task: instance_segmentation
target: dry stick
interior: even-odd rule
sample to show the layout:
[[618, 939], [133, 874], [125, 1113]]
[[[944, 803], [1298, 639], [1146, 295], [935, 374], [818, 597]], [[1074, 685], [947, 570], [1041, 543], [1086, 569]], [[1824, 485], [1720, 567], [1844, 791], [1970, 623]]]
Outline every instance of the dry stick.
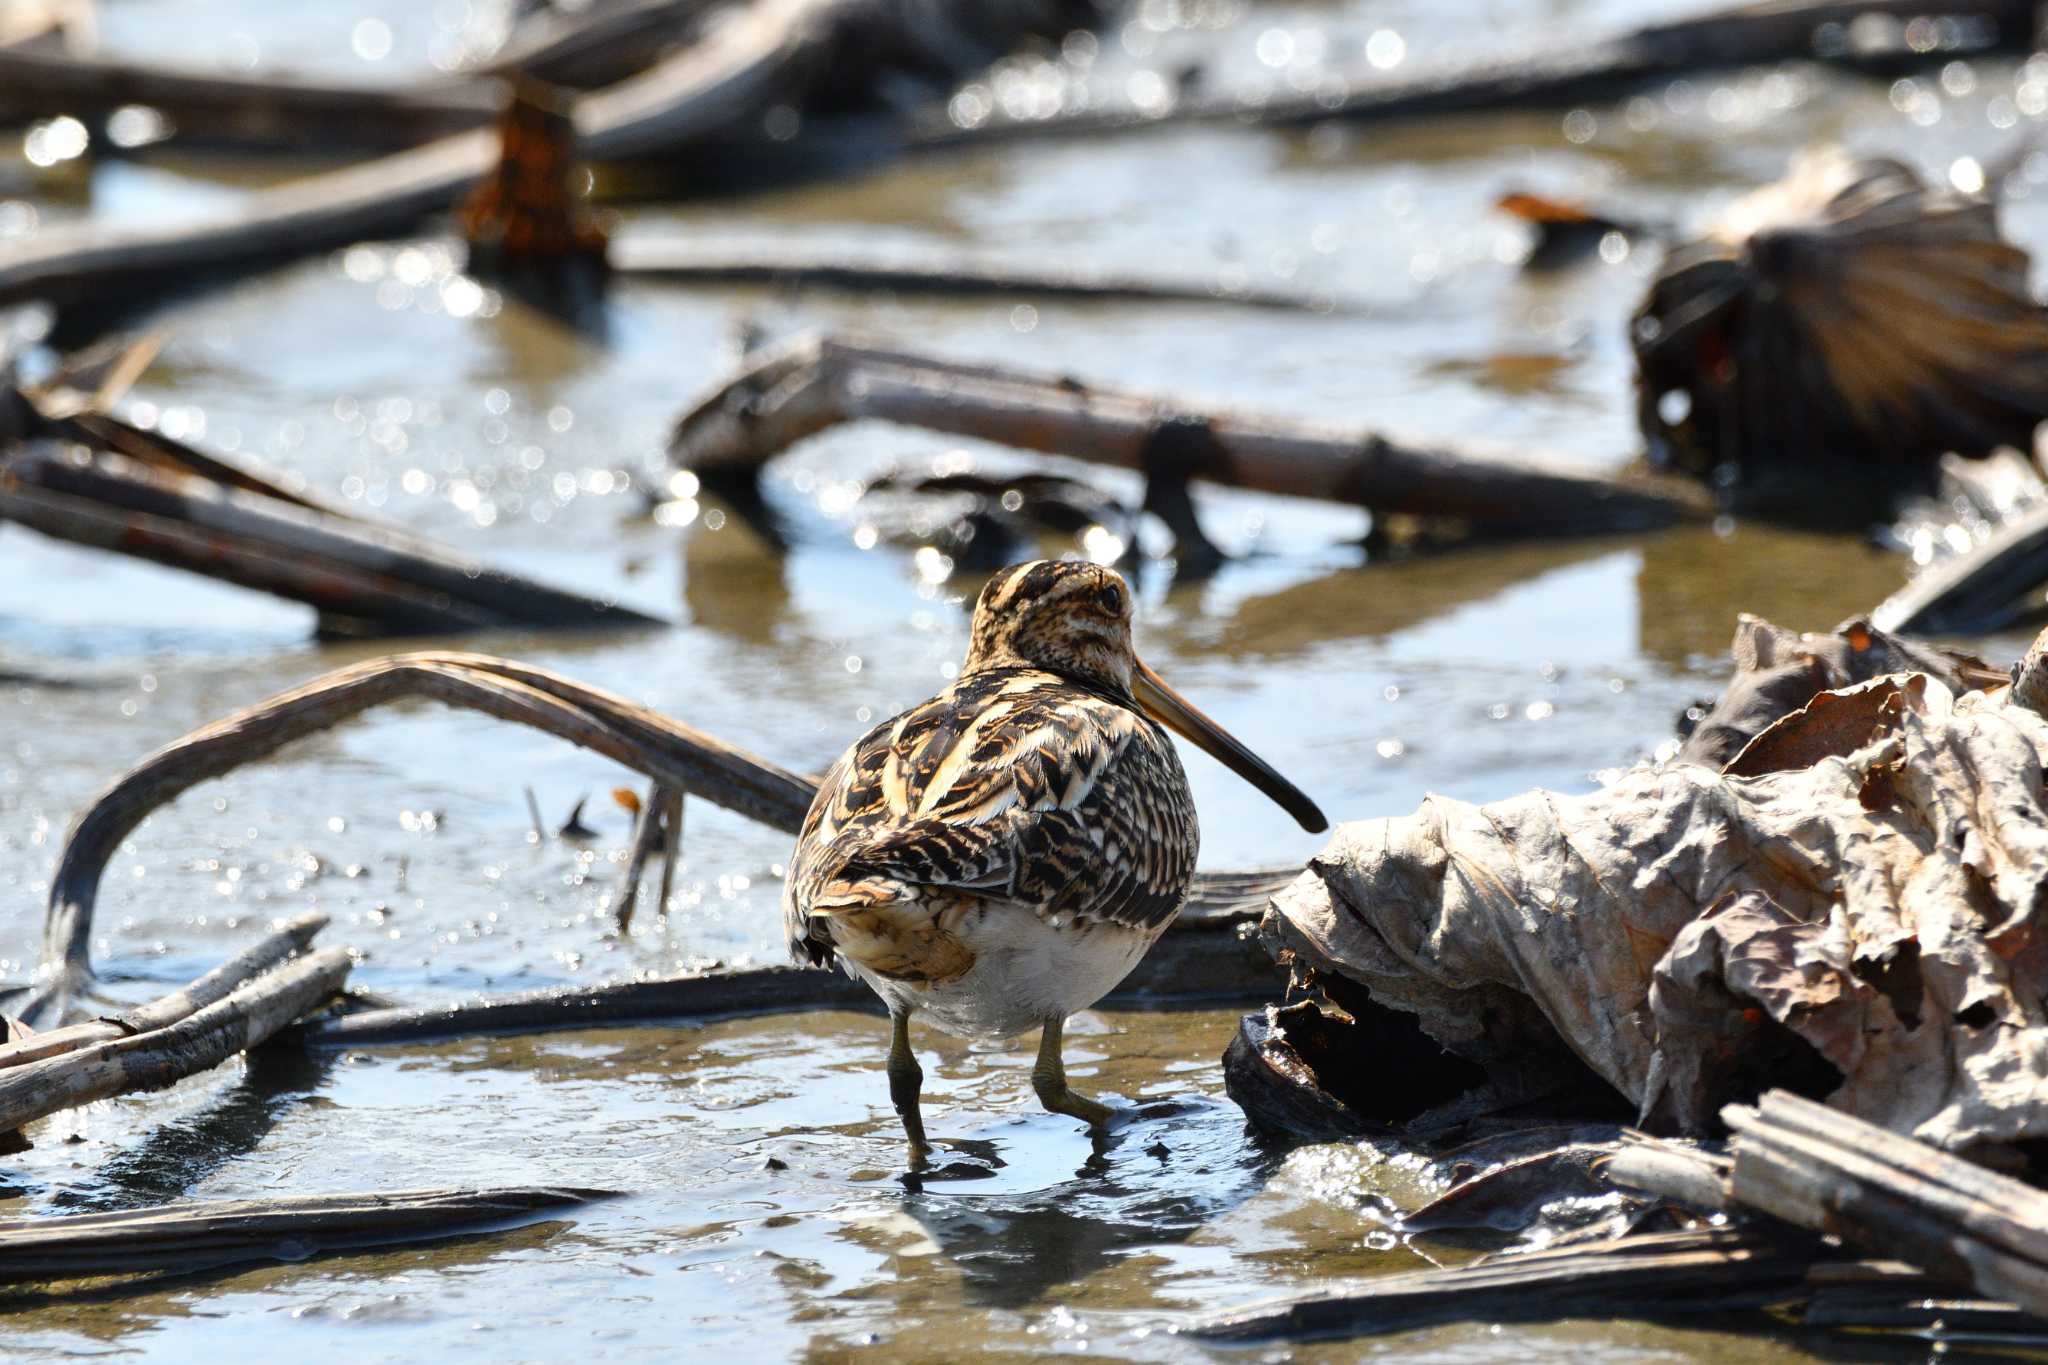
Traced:
[[703, 473], [749, 472], [798, 441], [840, 423], [873, 418], [1131, 469], [1144, 469], [1163, 423], [1193, 419], [1206, 424], [1211, 454], [1190, 467], [1157, 472], [1275, 493], [1368, 506], [1382, 511], [1461, 518], [1492, 527], [1543, 533], [1593, 533], [1661, 526], [1710, 512], [1707, 496], [1688, 482], [1610, 477], [1531, 457], [1397, 444], [1373, 432], [1221, 410], [1162, 397], [1087, 386], [1069, 378], [958, 363], [827, 336], [811, 336], [753, 358], [732, 378], [679, 419], [668, 447], [673, 463]]
[[[1128, 107], [1079, 110], [1042, 119], [994, 119], [965, 130], [936, 113], [910, 139], [913, 146], [938, 147], [1003, 139], [1103, 133], [1193, 121], [1298, 126], [1336, 119], [1387, 121], [1463, 112], [1543, 107], [1607, 96], [1686, 73], [1825, 57], [1851, 64], [1873, 63], [1888, 71], [1898, 63], [1938, 64], [1999, 49], [2023, 50], [2034, 34], [2032, 0], [1775, 0], [1640, 29], [1604, 41], [1571, 43], [1549, 51], [1438, 67], [1400, 76], [1365, 71], [1350, 79], [1334, 75], [1310, 89], [1257, 96], [1228, 93], [1180, 101], [1169, 109], [1147, 113]], [[1888, 16], [1902, 22], [1921, 17], [1985, 25], [1968, 45], [1912, 48], [1898, 32], [1892, 45], [1874, 53], [1849, 50], [1849, 36]], [[1837, 51], [1821, 45], [1830, 25]]]
[[0, 460], [0, 518], [17, 519], [49, 534], [254, 587], [310, 605], [322, 612], [409, 630], [449, 630], [511, 624], [584, 627], [656, 623], [654, 618], [624, 607], [560, 590], [462, 558], [409, 535], [379, 525], [159, 470], [137, 462], [72, 461], [47, 444], [31, 444]]
[[2048, 1316], [2048, 1193], [1780, 1090], [1766, 1093], [1757, 1108], [1729, 1106], [1722, 1117], [1736, 1133], [1729, 1189], [1735, 1202], [1761, 1209], [1794, 1224], [1912, 1260], [1930, 1271], [2011, 1300], [2038, 1316]]
[[1314, 292], [1188, 280], [1153, 279], [1082, 265], [1032, 268], [988, 253], [920, 246], [914, 252], [846, 246], [800, 247], [770, 239], [708, 244], [669, 237], [624, 236], [613, 241], [609, 260], [615, 272], [641, 280], [686, 284], [758, 283], [775, 286], [938, 294], [948, 296], [1033, 296], [1106, 302], [1188, 302], [1319, 313], [1358, 312], [1369, 306]]
[[187, 986], [120, 1015], [43, 1032], [0, 1048], [0, 1069], [71, 1052], [90, 1045], [169, 1026], [222, 999], [250, 979], [309, 946], [315, 935], [328, 924], [328, 916], [315, 912], [300, 915]]
[[249, 1260], [301, 1259], [306, 1253], [389, 1245], [508, 1228], [552, 1211], [616, 1195], [613, 1191], [569, 1187], [523, 1186], [479, 1189], [420, 1189], [373, 1193], [346, 1193], [231, 1201], [180, 1202], [147, 1209], [69, 1216], [0, 1220], [0, 1280], [14, 1282], [160, 1270], [189, 1271]]
[[[104, 298], [151, 275], [182, 273], [316, 251], [403, 229], [424, 215], [450, 205], [497, 164], [499, 149], [495, 132], [481, 128], [348, 168], [258, 192], [221, 217], [173, 227], [112, 227], [87, 223], [48, 230], [0, 249], [0, 300]], [[665, 58], [645, 72], [578, 99], [575, 113], [581, 152], [594, 160], [654, 155], [726, 127], [779, 98], [829, 54], [835, 13], [850, 11], [856, 0], [759, 0], [734, 12], [698, 42]]]
[[[618, 931], [622, 934], [629, 932], [647, 860], [656, 850], [665, 846], [663, 812], [665, 788], [653, 783], [637, 813], [627, 865], [608, 911]], [[657, 915], [666, 909], [666, 894], [657, 905]]]
[[125, 1092], [160, 1089], [261, 1044], [286, 1025], [332, 998], [341, 988], [353, 961], [348, 950], [330, 947], [297, 959], [246, 983], [223, 998], [166, 1027], [102, 1043], [0, 1072], [0, 1132], [12, 1132], [47, 1115]]

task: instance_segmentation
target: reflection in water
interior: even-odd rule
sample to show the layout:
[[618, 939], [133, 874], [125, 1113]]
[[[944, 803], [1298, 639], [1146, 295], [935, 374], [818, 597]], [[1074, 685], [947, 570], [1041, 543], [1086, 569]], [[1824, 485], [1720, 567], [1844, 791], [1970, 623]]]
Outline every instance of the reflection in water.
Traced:
[[793, 611], [786, 554], [790, 535], [778, 511], [750, 487], [740, 495], [703, 493], [701, 519], [717, 516], [719, 525], [692, 526], [684, 532], [681, 591], [689, 622], [751, 645], [770, 645]]
[[1246, 1141], [1240, 1114], [1229, 1102], [1198, 1097], [1187, 1102], [1146, 1106], [1141, 1116], [1110, 1134], [1092, 1139], [1080, 1165], [1061, 1172], [1057, 1163], [1075, 1156], [1071, 1143], [1053, 1129], [1065, 1121], [1047, 1117], [1012, 1126], [1000, 1183], [1022, 1185], [1049, 1176], [1049, 1183], [1012, 1194], [977, 1194], [975, 1183], [924, 1182], [904, 1205], [963, 1276], [963, 1293], [970, 1304], [1013, 1309], [1027, 1306], [1085, 1280], [1132, 1250], [1180, 1241], [1256, 1193], [1272, 1163]]
[[1869, 612], [1906, 581], [1906, 559], [1856, 538], [1796, 531], [1745, 521], [1724, 536], [1707, 527], [1685, 528], [1642, 539], [1636, 591], [1642, 649], [1674, 669], [1705, 659], [1713, 671], [1722, 672], [1739, 613], [1759, 615], [1793, 631], [1824, 631], [1852, 616]]
[[[308, 1051], [286, 1042], [248, 1052], [243, 1075], [198, 1112], [155, 1126], [139, 1144], [116, 1155], [84, 1182], [59, 1190], [50, 1201], [54, 1212], [93, 1213], [144, 1207], [183, 1197], [214, 1172], [254, 1150], [292, 1109], [319, 1093], [335, 1063], [334, 1053]], [[48, 1126], [50, 1142], [65, 1121], [60, 1118]]]

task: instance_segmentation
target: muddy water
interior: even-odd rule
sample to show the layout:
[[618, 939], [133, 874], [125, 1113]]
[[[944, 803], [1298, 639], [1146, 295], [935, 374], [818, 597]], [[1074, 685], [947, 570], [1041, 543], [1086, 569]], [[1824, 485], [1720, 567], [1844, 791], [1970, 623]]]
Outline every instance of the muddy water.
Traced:
[[[626, 473], [656, 465], [668, 420], [732, 361], [740, 327], [866, 326], [942, 349], [1418, 434], [1489, 438], [1610, 465], [1632, 448], [1623, 322], [1654, 262], [1644, 250], [1548, 277], [1518, 271], [1516, 230], [1487, 211], [1503, 189], [1532, 187], [1686, 219], [1777, 173], [1793, 148], [1820, 136], [1904, 154], [1937, 172], [2008, 146], [2021, 71], [1988, 63], [1889, 89], [1791, 70], [1683, 84], [1584, 112], [1287, 135], [1224, 128], [933, 158], [823, 185], [625, 213], [625, 230], [956, 244], [1326, 290], [1373, 306], [1338, 316], [623, 287], [604, 343], [570, 335], [461, 281], [438, 238], [365, 247], [277, 271], [181, 307], [173, 341], [133, 395], [136, 414], [467, 550], [661, 614], [673, 627], [594, 639], [511, 633], [468, 641], [609, 686], [796, 767], [819, 768], [863, 725], [934, 690], [958, 658], [971, 579], [926, 580], [903, 548], [865, 534], [858, 485], [890, 468], [1019, 466], [1005, 451], [877, 426], [833, 431], [773, 466], [767, 491], [794, 541], [781, 556], [709, 501], [667, 527], [646, 519]], [[835, 1015], [258, 1060], [156, 1095], [56, 1118], [8, 1172], [7, 1212], [119, 1207], [171, 1198], [482, 1182], [566, 1182], [631, 1192], [573, 1217], [485, 1241], [240, 1272], [129, 1295], [15, 1301], [1, 1329], [10, 1357], [145, 1351], [232, 1359], [344, 1348], [360, 1359], [666, 1358], [687, 1349], [829, 1360], [879, 1343], [906, 1359], [953, 1359], [970, 1343], [1004, 1354], [1200, 1355], [1162, 1330], [1180, 1314], [1443, 1256], [1385, 1235], [1383, 1210], [1423, 1196], [1401, 1154], [1320, 1148], [1279, 1158], [1249, 1141], [1215, 1071], [1231, 1015], [1096, 1015], [1075, 1022], [1070, 1053], [1082, 1083], [1148, 1106], [1148, 1116], [1101, 1147], [1029, 1105], [1025, 1055], [925, 1038], [933, 1130], [994, 1175], [904, 1188], [873, 1018]], [[1746, 526], [1368, 564], [1358, 513], [1220, 492], [1201, 499], [1212, 535], [1241, 558], [1207, 584], [1173, 587], [1164, 561], [1145, 564], [1140, 646], [1160, 670], [1342, 817], [1401, 813], [1429, 791], [1485, 800], [1537, 785], [1576, 792], [1659, 750], [1683, 706], [1714, 689], [1738, 610], [1813, 629], [1873, 605], [1900, 581], [1899, 561], [1856, 543]], [[544, 737], [419, 705], [380, 712], [154, 814], [109, 867], [94, 951], [119, 990], [137, 997], [221, 960], [272, 916], [317, 906], [363, 955], [360, 984], [412, 1000], [775, 957], [783, 837], [693, 803], [676, 904], [623, 941], [602, 933], [628, 830], [609, 765]], [[62, 829], [124, 764], [197, 724], [376, 649], [314, 646], [302, 610], [0, 530], [0, 829], [0, 976], [27, 970]], [[1216, 80], [1301, 80], [1370, 51], [1407, 62], [1631, 21], [1645, 8], [1616, 2], [1242, 5], [1149, 3], [1075, 75], [1106, 89], [1200, 58]], [[204, 62], [282, 61], [360, 80], [398, 79], [488, 40], [503, 16], [483, 4], [309, 3], [284, 14], [246, 0], [130, 0], [101, 6], [106, 45]], [[225, 202], [274, 171], [184, 155], [85, 169], [4, 164], [4, 198], [40, 219], [163, 220]], [[1499, 1330], [1480, 1324], [1303, 1357], [1401, 1351], [1444, 1360], [1803, 1356], [1802, 1342], [1608, 1323]], [[1305, 857], [1317, 844], [1205, 757], [1189, 756], [1213, 867]], [[590, 844], [529, 843], [524, 786], [555, 823], [586, 793]], [[2006, 220], [2023, 243], [2048, 245], [2041, 194], [2025, 180]]]

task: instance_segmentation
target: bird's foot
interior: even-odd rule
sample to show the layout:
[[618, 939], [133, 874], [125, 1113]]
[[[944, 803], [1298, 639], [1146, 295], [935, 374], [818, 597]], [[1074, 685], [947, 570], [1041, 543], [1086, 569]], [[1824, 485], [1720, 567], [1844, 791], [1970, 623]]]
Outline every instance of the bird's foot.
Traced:
[[1041, 1093], [1040, 1099], [1047, 1111], [1080, 1119], [1096, 1132], [1105, 1132], [1114, 1126], [1126, 1112], [1063, 1088], [1053, 1093]]

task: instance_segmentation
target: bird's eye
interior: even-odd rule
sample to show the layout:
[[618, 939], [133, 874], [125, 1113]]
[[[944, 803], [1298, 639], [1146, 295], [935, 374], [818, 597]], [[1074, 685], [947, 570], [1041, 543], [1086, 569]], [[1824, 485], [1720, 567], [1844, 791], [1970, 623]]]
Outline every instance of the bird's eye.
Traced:
[[1111, 616], [1121, 616], [1124, 606], [1124, 595], [1122, 587], [1112, 584], [1103, 588], [1097, 597], [1103, 610]]

